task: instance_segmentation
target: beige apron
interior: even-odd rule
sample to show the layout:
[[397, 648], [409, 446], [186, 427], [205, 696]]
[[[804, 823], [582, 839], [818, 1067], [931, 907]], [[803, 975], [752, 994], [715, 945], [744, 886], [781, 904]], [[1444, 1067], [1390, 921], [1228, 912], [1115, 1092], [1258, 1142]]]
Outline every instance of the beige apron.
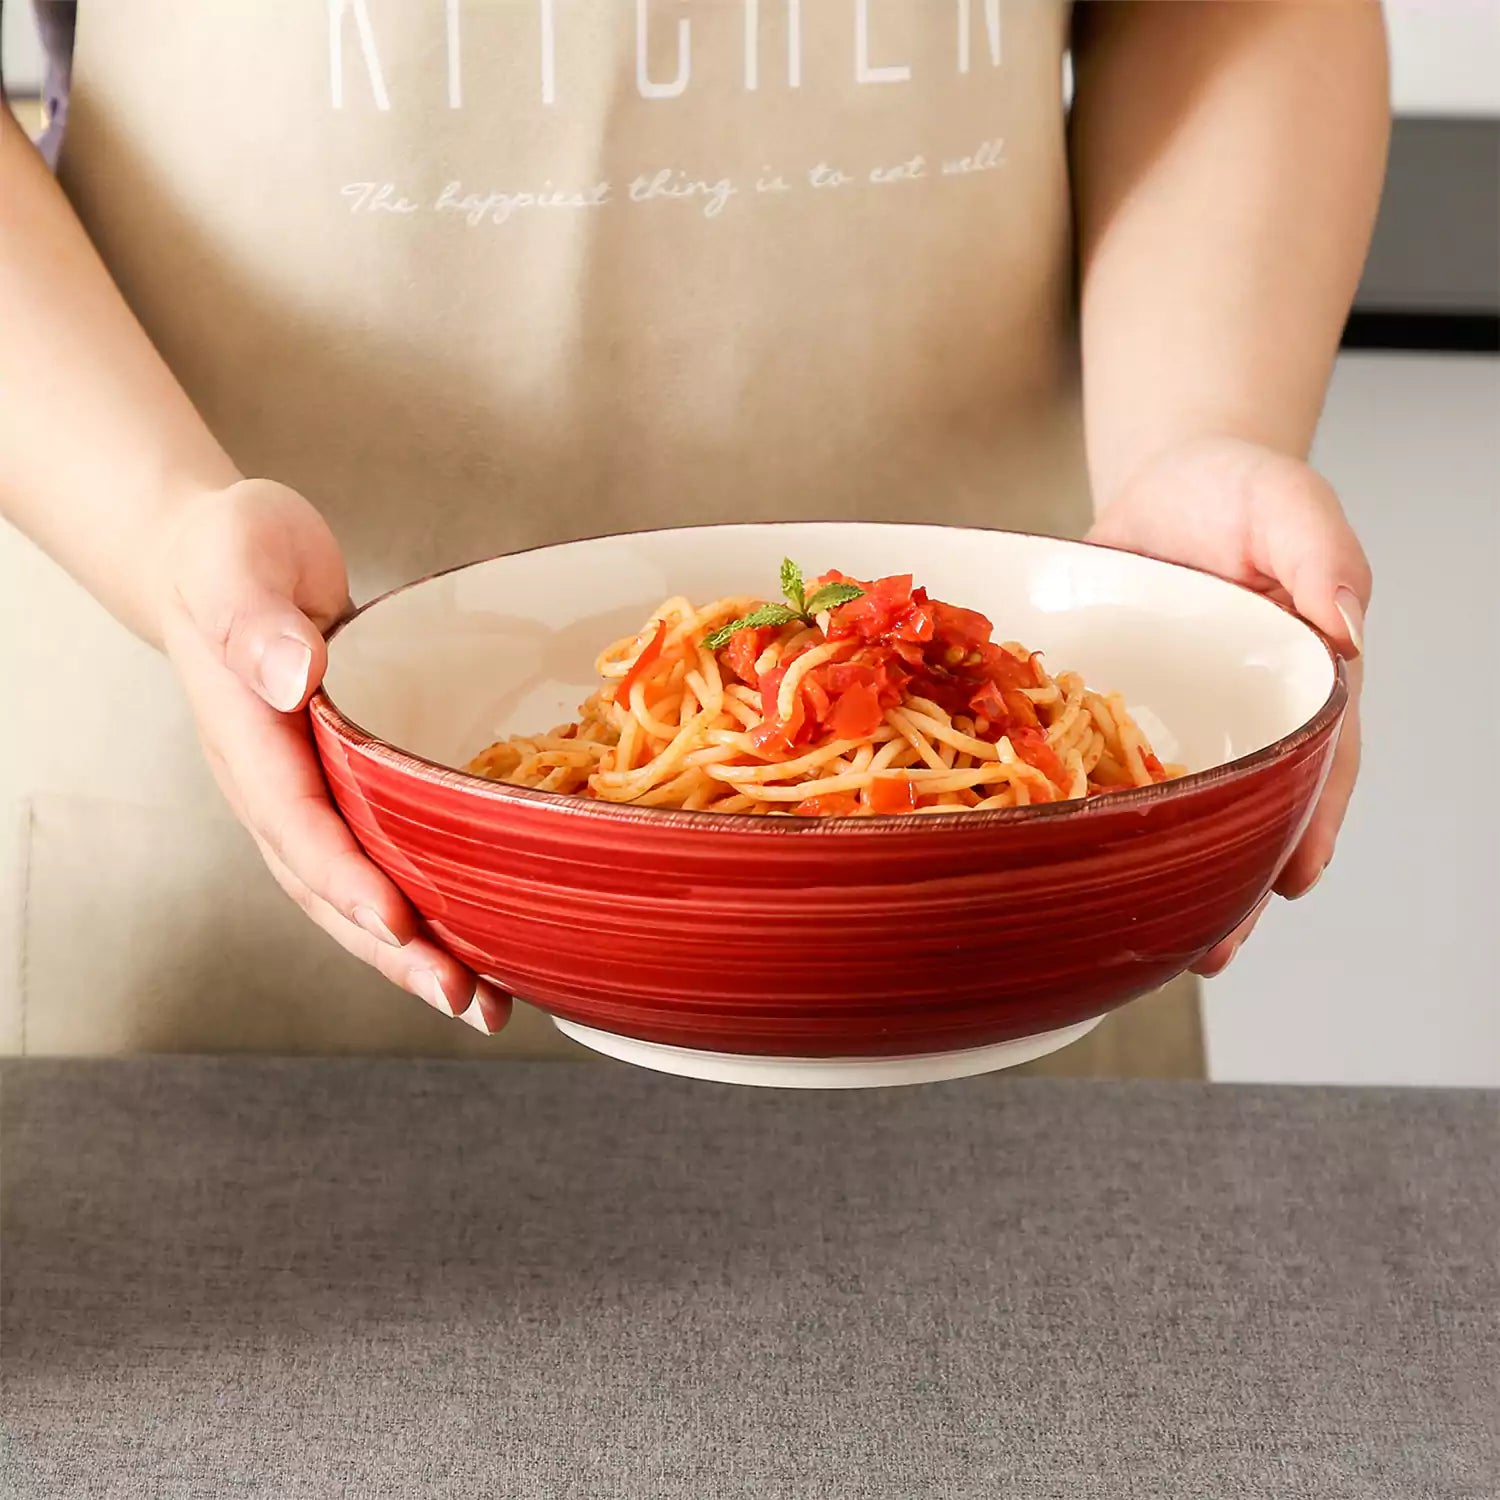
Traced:
[[[1023, 0], [82, 0], [63, 182], [132, 306], [242, 470], [295, 484], [324, 509], [346, 548], [356, 597], [467, 558], [589, 534], [683, 522], [789, 517], [930, 519], [1076, 534], [1087, 522], [1070, 322], [1069, 210], [1060, 83], [1068, 7]], [[17, 852], [8, 893], [17, 976], [5, 1020], [7, 1050], [63, 1052], [172, 1048], [530, 1053], [559, 1049], [542, 1017], [522, 1014], [504, 1044], [467, 1036], [349, 960], [285, 902], [217, 801], [164, 664], [109, 623], [59, 572], [8, 536], [0, 557], [6, 601], [53, 633], [6, 632], [20, 720], [3, 775]], [[1171, 1072], [1197, 1069], [1196, 1006], [1187, 993], [1136, 1007], [1068, 1065]]]

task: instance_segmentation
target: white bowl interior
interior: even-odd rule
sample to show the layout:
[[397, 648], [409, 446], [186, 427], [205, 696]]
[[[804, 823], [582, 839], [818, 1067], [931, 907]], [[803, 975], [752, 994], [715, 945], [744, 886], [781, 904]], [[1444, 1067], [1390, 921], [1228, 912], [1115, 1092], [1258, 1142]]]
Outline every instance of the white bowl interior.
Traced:
[[1016, 640], [1044, 653], [1050, 670], [1077, 669], [1095, 689], [1120, 691], [1162, 757], [1200, 771], [1254, 752], [1296, 730], [1314, 716], [1333, 690], [1334, 668], [1323, 645], [1306, 626], [1270, 602], [1213, 578], [1137, 556], [1032, 536], [902, 525], [797, 523], [669, 531], [580, 542], [496, 559], [415, 584], [377, 603], [341, 630], [331, 645], [326, 691], [343, 714], [380, 739], [444, 765], [460, 767], [498, 736], [545, 730], [575, 717], [578, 706], [597, 686], [593, 663], [606, 644], [637, 631], [663, 599], [682, 594], [699, 603], [732, 594], [774, 595], [782, 557], [796, 558], [811, 577], [833, 568], [861, 578], [908, 572], [934, 597], [981, 611], [994, 622], [997, 640]]

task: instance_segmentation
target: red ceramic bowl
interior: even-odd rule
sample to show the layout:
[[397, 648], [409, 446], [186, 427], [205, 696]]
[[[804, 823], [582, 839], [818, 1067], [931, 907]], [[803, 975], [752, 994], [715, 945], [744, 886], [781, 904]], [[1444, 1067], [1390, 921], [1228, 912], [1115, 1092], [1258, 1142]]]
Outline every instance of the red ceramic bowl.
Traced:
[[[1304, 826], [1327, 771], [1348, 695], [1341, 663], [1313, 628], [1262, 597], [1190, 569], [1054, 538], [914, 526], [796, 524], [677, 530], [582, 542], [486, 561], [404, 587], [363, 608], [332, 637], [325, 689], [311, 707], [316, 741], [337, 803], [359, 840], [454, 952], [508, 991], [549, 1011], [561, 1029], [603, 1051], [667, 1070], [736, 1081], [835, 1086], [958, 1076], [1018, 1062], [1074, 1040], [1105, 1013], [1179, 974], [1251, 911]], [[781, 557], [865, 577], [909, 571], [934, 595], [988, 613], [1001, 639], [1019, 639], [1100, 688], [1120, 690], [1164, 759], [1186, 763], [1193, 774], [1172, 783], [1081, 802], [980, 813], [856, 820], [765, 819], [623, 807], [498, 785], [454, 770], [500, 734], [563, 723], [594, 686], [592, 660], [605, 643], [636, 630], [666, 596], [709, 597], [774, 590]]]

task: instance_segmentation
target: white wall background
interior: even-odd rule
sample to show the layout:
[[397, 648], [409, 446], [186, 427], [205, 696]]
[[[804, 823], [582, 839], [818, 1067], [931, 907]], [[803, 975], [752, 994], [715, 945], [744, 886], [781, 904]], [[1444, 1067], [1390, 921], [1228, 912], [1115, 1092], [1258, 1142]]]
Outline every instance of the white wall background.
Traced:
[[1384, 0], [1392, 57], [1392, 87], [1397, 114], [1420, 115], [1500, 116], [1500, 0]]
[[1211, 1077], [1224, 1080], [1500, 1086], [1500, 645], [1500, 358], [1359, 353], [1340, 359], [1313, 459], [1337, 487], [1370, 555], [1378, 582], [1368, 632], [1362, 781], [1335, 859], [1313, 894], [1298, 903], [1273, 902], [1253, 939], [1223, 976], [1206, 985], [1205, 1014]]
[[39, 90], [43, 72], [42, 50], [36, 33], [30, 0], [0, 0], [0, 60], [3, 64], [5, 82], [8, 89], [17, 93], [34, 93]]

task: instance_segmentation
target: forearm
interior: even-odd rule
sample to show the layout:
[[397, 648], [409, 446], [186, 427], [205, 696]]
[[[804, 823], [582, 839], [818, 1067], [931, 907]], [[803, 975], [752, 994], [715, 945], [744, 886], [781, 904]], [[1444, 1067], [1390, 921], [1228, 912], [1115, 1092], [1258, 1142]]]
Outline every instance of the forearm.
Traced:
[[0, 511], [67, 569], [131, 628], [154, 642], [158, 631], [153, 562], [158, 539], [176, 506], [239, 477], [124, 302], [61, 191], [4, 106], [0, 104]]
[[1071, 134], [1078, 244], [1087, 443], [1096, 508], [1103, 509], [1144, 465], [1182, 441], [1213, 435], [1235, 436], [1302, 458], [1311, 442], [1345, 318], [1355, 291], [1380, 193], [1388, 130], [1385, 31], [1377, 4], [1317, 3], [1114, 1], [1080, 7], [1075, 50], [1075, 98]]

